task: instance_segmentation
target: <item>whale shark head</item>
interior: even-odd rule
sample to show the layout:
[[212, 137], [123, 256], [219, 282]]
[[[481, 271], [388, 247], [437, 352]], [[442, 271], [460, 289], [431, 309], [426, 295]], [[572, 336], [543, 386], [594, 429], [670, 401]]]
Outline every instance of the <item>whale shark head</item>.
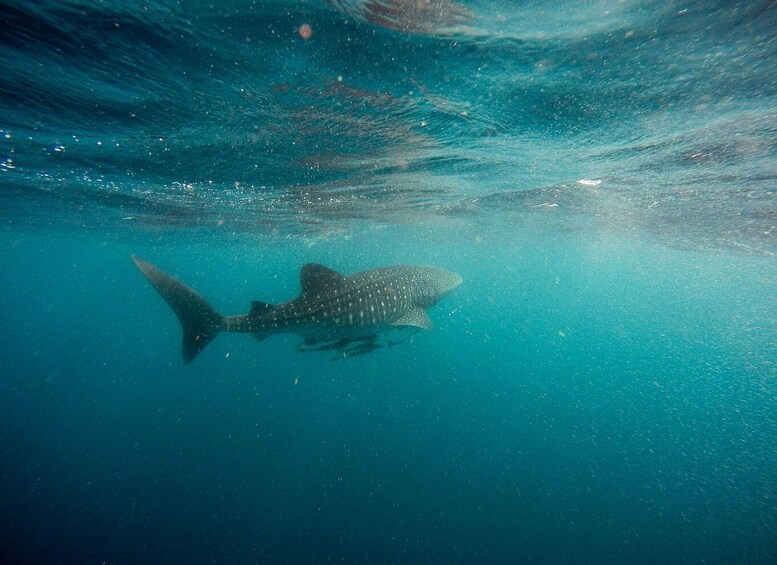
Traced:
[[413, 267], [414, 302], [419, 306], [423, 308], [429, 308], [433, 306], [448, 294], [462, 284], [463, 280], [461, 276], [457, 273], [443, 270], [435, 267], [423, 266], [418, 267]]

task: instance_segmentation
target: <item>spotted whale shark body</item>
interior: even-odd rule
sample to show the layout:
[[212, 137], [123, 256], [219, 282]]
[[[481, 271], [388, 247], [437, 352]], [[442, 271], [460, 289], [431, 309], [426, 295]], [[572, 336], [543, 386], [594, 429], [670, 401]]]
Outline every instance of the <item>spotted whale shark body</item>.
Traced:
[[427, 266], [388, 266], [346, 276], [319, 264], [305, 264], [300, 271], [301, 294], [291, 301], [276, 305], [255, 301], [247, 314], [224, 317], [203, 297], [191, 288], [147, 262], [133, 255], [133, 261], [177, 315], [182, 327], [182, 355], [185, 363], [190, 363], [220, 331], [251, 333], [261, 340], [276, 333], [292, 332], [302, 336], [309, 347], [316, 345], [316, 350], [333, 349], [349, 354], [365, 353], [379, 346], [376, 342], [378, 334], [393, 328], [411, 327], [429, 330], [433, 326], [426, 311], [462, 283], [458, 274]]

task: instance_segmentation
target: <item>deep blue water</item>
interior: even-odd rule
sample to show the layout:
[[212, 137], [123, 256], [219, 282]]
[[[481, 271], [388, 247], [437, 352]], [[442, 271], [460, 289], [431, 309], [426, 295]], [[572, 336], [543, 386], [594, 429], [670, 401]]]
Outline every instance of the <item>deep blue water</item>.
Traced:
[[[0, 561], [12, 563], [232, 563], [259, 562], [558, 563], [770, 563], [777, 560], [777, 5], [772, 2], [545, 1], [463, 0], [145, 2], [139, 1], [0, 2], [0, 258], [3, 266], [0, 329]], [[130, 261], [133, 252], [183, 279], [227, 314], [245, 313], [253, 300], [284, 301], [297, 295], [299, 266], [315, 261], [347, 273], [394, 263], [428, 264], [459, 272], [465, 283], [430, 311], [435, 328], [399, 345], [349, 359], [296, 351], [298, 338], [282, 335], [257, 343], [247, 335], [222, 334], [189, 366], [181, 363], [179, 322]]]

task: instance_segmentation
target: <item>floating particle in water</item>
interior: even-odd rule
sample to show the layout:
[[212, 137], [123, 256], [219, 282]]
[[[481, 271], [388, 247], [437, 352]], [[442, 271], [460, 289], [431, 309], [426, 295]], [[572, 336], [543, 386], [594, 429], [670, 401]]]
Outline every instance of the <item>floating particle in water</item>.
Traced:
[[307, 40], [311, 38], [313, 34], [312, 27], [308, 24], [302, 24], [298, 29], [299, 34], [302, 39]]

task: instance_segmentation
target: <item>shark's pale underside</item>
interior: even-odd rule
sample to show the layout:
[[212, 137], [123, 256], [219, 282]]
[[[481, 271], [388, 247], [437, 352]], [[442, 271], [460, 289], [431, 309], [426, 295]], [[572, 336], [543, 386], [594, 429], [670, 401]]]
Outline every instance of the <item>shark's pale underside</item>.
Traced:
[[187, 285], [134, 255], [133, 261], [174, 311], [183, 327], [182, 354], [185, 363], [191, 362], [221, 331], [251, 333], [261, 340], [275, 333], [291, 332], [302, 336], [308, 346], [319, 344], [317, 349], [335, 349], [347, 353], [363, 353], [375, 348], [378, 334], [395, 327], [413, 327], [428, 330], [433, 326], [426, 311], [462, 283], [459, 274], [428, 266], [388, 266], [346, 276], [319, 264], [305, 264], [300, 271], [301, 294], [293, 300], [275, 305], [254, 301], [249, 313], [233, 316], [223, 316], [203, 297]]

